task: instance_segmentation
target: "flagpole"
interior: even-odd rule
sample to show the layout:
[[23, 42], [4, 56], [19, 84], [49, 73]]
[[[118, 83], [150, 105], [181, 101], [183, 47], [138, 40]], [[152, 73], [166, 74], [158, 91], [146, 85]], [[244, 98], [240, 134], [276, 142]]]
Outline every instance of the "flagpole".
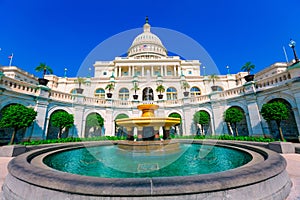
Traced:
[[286, 61], [288, 64], [288, 58], [285, 47], [283, 45], [283, 49]]
[[13, 53], [12, 52], [9, 64], [9, 66], [11, 66], [13, 57]]

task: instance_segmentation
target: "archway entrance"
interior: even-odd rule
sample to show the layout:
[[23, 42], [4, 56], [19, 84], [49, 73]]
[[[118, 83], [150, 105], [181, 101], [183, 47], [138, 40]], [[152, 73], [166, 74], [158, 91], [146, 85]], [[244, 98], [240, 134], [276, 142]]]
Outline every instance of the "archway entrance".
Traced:
[[[127, 137], [127, 131], [125, 127], [121, 126], [120, 126], [115, 123], [115, 135], [118, 137]], [[116, 121], [118, 119], [130, 118], [129, 117], [127, 114], [121, 114], [117, 115], [117, 116], [114, 121]]]
[[[268, 103], [277, 102], [281, 102], [285, 104], [289, 111], [289, 116], [287, 120], [282, 120], [281, 122], [281, 126], [283, 134], [285, 139], [289, 141], [299, 141], [298, 137], [299, 135], [295, 118], [294, 112], [290, 103], [284, 99], [278, 98], [277, 98], [268, 102]], [[268, 124], [270, 133], [273, 137], [278, 138], [279, 138], [279, 134], [276, 123], [275, 121], [270, 121]]]
[[147, 87], [143, 89], [143, 101], [154, 100], [153, 89], [151, 87]]

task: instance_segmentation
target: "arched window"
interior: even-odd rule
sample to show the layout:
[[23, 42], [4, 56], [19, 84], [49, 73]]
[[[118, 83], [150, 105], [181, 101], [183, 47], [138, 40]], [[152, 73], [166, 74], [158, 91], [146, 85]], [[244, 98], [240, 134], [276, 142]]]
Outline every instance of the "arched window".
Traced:
[[101, 99], [105, 99], [105, 90], [103, 88], [99, 88], [95, 90], [94, 96], [97, 98]]
[[173, 100], [177, 99], [177, 90], [175, 88], [171, 87], [169, 88], [168, 88], [166, 92], [167, 96], [167, 100]]
[[73, 94], [77, 94], [77, 93], [76, 89], [72, 89], [70, 93]]
[[191, 97], [200, 96], [201, 94], [201, 92], [199, 88], [197, 87], [192, 87], [190, 90]]
[[128, 100], [129, 98], [129, 90], [126, 88], [121, 88], [119, 91], [119, 99], [122, 100]]

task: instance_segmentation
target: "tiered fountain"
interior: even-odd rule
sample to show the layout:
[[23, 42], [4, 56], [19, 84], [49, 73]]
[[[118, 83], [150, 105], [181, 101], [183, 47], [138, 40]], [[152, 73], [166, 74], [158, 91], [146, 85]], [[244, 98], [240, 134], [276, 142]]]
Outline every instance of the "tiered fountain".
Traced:
[[[123, 141], [118, 143], [119, 148], [128, 150], [132, 150], [136, 152], [144, 152], [156, 150], [165, 151], [176, 150], [179, 146], [179, 142], [170, 142], [170, 128], [175, 125], [180, 124], [180, 118], [164, 117], [156, 117], [154, 113], [160, 106], [153, 104], [142, 104], [137, 106], [138, 109], [142, 111], [141, 117], [128, 118], [115, 120], [117, 125], [122, 126], [126, 128], [128, 133], [127, 141]], [[134, 141], [134, 131], [135, 127], [137, 130], [137, 139], [138, 140]], [[159, 131], [161, 127], [163, 131], [163, 135], [162, 139], [160, 138]]]

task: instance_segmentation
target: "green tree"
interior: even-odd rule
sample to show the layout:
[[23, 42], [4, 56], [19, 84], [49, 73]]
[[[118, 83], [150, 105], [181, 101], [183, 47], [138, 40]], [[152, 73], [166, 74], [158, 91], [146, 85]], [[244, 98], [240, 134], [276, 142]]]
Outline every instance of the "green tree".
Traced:
[[115, 85], [113, 83], [109, 83], [106, 87], [105, 89], [109, 91], [110, 92], [114, 90]]
[[165, 87], [161, 84], [157, 86], [156, 91], [157, 93], [158, 91], [161, 95], [164, 91], [165, 93]]
[[59, 138], [61, 138], [62, 134], [62, 130], [65, 128], [69, 128], [73, 126], [74, 124], [74, 117], [73, 115], [68, 113], [65, 111], [59, 110], [61, 111], [57, 111], [52, 114], [50, 120], [51, 124], [55, 127], [58, 127], [59, 129], [58, 139]]
[[140, 90], [139, 86], [138, 88], [138, 83], [134, 82], [133, 85], [132, 91], [133, 89], [136, 95], [136, 91]]
[[202, 125], [201, 126], [201, 135], [204, 135], [204, 125], [208, 125], [210, 121], [210, 115], [205, 111], [199, 111], [195, 113], [193, 117], [193, 119], [194, 123]]
[[44, 63], [40, 63], [35, 69], [35, 71], [39, 72], [43, 72], [43, 79], [44, 77], [45, 76], [47, 72], [51, 74], [53, 74], [53, 72], [52, 68], [47, 65]]
[[264, 119], [269, 122], [273, 120], [276, 122], [278, 130], [279, 130], [280, 138], [283, 142], [284, 141], [284, 137], [282, 131], [281, 125], [281, 121], [284, 120], [288, 119], [289, 115], [289, 111], [287, 107], [284, 103], [280, 102], [271, 102], [273, 103], [269, 103], [263, 104], [261, 111], [261, 113]]
[[185, 91], [190, 88], [190, 86], [188, 82], [187, 81], [183, 81], [181, 85], [181, 88], [185, 90]]
[[213, 85], [215, 85], [215, 81], [219, 79], [219, 76], [215, 74], [211, 74], [211, 76], [210, 74], [208, 78], [210, 82], [211, 80], [213, 83]]
[[103, 127], [104, 123], [104, 118], [100, 115], [97, 113], [93, 113], [89, 114], [86, 120], [86, 129], [87, 127], [86, 131], [87, 130], [91, 128], [94, 128], [94, 131], [92, 132], [96, 133], [97, 130], [100, 130], [100, 136], [101, 134], [101, 128]]
[[250, 62], [246, 62], [241, 68], [241, 70], [248, 72], [249, 76], [250, 74], [250, 70], [251, 72], [254, 68], [255, 70], [255, 65]]
[[85, 81], [85, 78], [79, 77], [77, 77], [74, 81], [76, 84], [77, 82], [80, 89], [81, 87], [81, 83], [82, 85]]
[[0, 120], [0, 128], [13, 128], [13, 131], [11, 139], [9, 144], [13, 144], [17, 131], [23, 128], [29, 127], [35, 119], [37, 115], [37, 112], [32, 108], [28, 108], [23, 105], [17, 104], [15, 105], [11, 105], [5, 108], [1, 111], [2, 117]]
[[243, 120], [244, 116], [243, 112], [239, 109], [234, 107], [230, 107], [232, 108], [227, 109], [224, 114], [224, 121], [228, 123], [229, 123], [229, 125], [233, 124], [235, 128], [235, 130], [236, 136], [240, 135], [238, 133], [237, 123]]
[[98, 128], [103, 127], [104, 123], [104, 118], [100, 115], [96, 113], [91, 113], [93, 114], [89, 114], [87, 118], [87, 126], [90, 127]]

